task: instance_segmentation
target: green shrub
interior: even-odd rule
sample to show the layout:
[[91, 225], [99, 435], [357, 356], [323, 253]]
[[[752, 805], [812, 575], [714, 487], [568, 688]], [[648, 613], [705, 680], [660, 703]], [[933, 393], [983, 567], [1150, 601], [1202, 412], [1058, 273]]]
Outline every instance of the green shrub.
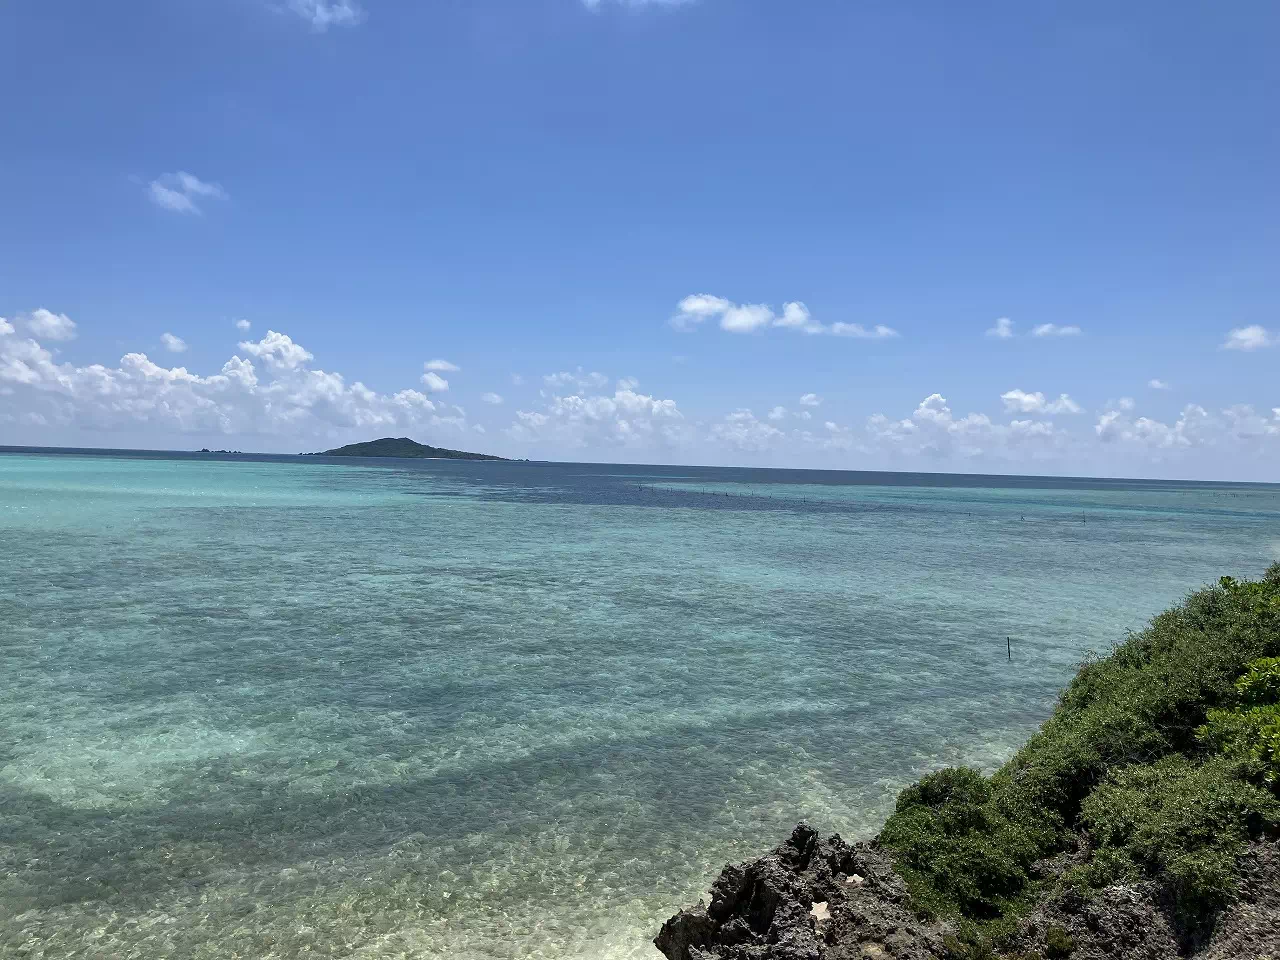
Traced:
[[[1032, 863], [1067, 848], [1083, 825], [1082, 812], [1088, 804], [1090, 827], [1114, 839], [1099, 846], [1088, 865], [1071, 876], [1095, 885], [1163, 872], [1189, 902], [1213, 902], [1228, 888], [1233, 867], [1228, 851], [1240, 840], [1240, 823], [1271, 822], [1273, 799], [1240, 780], [1241, 764], [1214, 764], [1200, 772], [1185, 759], [1144, 776], [1139, 771], [1166, 758], [1199, 758], [1219, 743], [1204, 731], [1212, 711], [1236, 707], [1244, 696], [1264, 696], [1273, 675], [1269, 666], [1240, 691], [1235, 684], [1251, 662], [1280, 655], [1280, 564], [1275, 564], [1260, 581], [1223, 580], [1153, 618], [1149, 626], [1116, 647], [1109, 656], [1086, 662], [1065, 690], [1053, 715], [1017, 755], [989, 779], [967, 769], [939, 771], [904, 791], [878, 839], [894, 855], [919, 912], [992, 921], [1019, 907], [1032, 892]], [[1180, 822], [1176, 811], [1143, 793], [1174, 787], [1193, 805]], [[1171, 833], [1164, 844], [1139, 824], [1123, 819], [1126, 810], [1157, 816]], [[1272, 726], [1258, 723], [1248, 728], [1263, 760], [1277, 756]], [[1201, 836], [1203, 825], [1230, 824], [1229, 839], [1218, 845]], [[1203, 791], [1212, 785], [1224, 789], [1223, 806], [1209, 803]]]
[[1076, 943], [1065, 928], [1053, 924], [1046, 931], [1046, 948], [1045, 955], [1048, 960], [1065, 960], [1076, 950]]
[[1090, 868], [1092, 881], [1097, 887], [1143, 875], [1163, 880], [1170, 885], [1181, 910], [1196, 915], [1221, 904], [1234, 889], [1235, 860], [1248, 839], [1280, 824], [1280, 801], [1264, 790], [1238, 779], [1231, 764], [1218, 758], [1201, 765], [1183, 757], [1168, 757], [1153, 764], [1132, 766], [1116, 772], [1086, 800], [1079, 819], [1097, 847]]
[[1275, 787], [1280, 786], [1280, 658], [1265, 658], [1250, 663], [1247, 673], [1235, 683], [1240, 705], [1233, 709], [1210, 710], [1205, 723], [1196, 734], [1202, 744], [1235, 763], [1244, 777]]
[[1280, 704], [1280, 657], [1270, 657], [1257, 660], [1250, 664], [1247, 673], [1237, 681], [1235, 686], [1242, 704], [1246, 706], [1266, 706]]
[[951, 768], [934, 773], [900, 794], [894, 814], [888, 819], [878, 841], [894, 851], [900, 869], [924, 912], [936, 914], [962, 914], [983, 919], [997, 918], [1028, 882], [1027, 867], [1034, 860], [1039, 847], [991, 804], [991, 784], [979, 772], [966, 768]]

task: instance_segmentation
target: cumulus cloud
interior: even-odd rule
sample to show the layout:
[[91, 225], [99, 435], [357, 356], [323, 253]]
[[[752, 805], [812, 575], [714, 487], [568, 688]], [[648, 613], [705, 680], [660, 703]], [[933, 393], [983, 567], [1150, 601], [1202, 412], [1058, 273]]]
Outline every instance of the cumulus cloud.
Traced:
[[1269, 444], [1280, 446], [1280, 408], [1272, 408], [1268, 413], [1258, 412], [1249, 404], [1236, 404], [1215, 413], [1198, 404], [1184, 405], [1176, 421], [1168, 423], [1144, 416], [1134, 416], [1133, 406], [1114, 405], [1099, 416], [1094, 428], [1097, 438], [1104, 443], [1159, 457], [1194, 449], [1216, 450], [1218, 457], [1229, 451], [1259, 452]]
[[882, 324], [869, 328], [856, 323], [837, 322], [829, 325], [815, 320], [805, 304], [798, 301], [787, 302], [779, 315], [767, 304], [739, 304], [725, 298], [704, 294], [697, 294], [684, 298], [677, 306], [677, 311], [669, 320], [670, 326], [681, 332], [691, 332], [708, 320], [718, 320], [719, 327], [726, 332], [742, 334], [754, 333], [769, 328], [780, 328], [811, 335], [825, 334], [866, 339], [885, 339], [899, 336], [897, 331]]
[[543, 381], [546, 385], [554, 390], [572, 387], [581, 393], [600, 389], [608, 383], [608, 377], [598, 372], [588, 372], [579, 366], [575, 372], [560, 372], [544, 376]]
[[733, 304], [722, 315], [720, 319], [720, 325], [723, 330], [734, 333], [750, 333], [767, 326], [775, 320], [773, 310], [764, 304], [749, 304], [741, 305]]
[[861, 452], [866, 452], [867, 448], [859, 442], [853, 428], [840, 425], [832, 421], [826, 421], [824, 425], [825, 435], [815, 439], [821, 447], [829, 450], [844, 451], [857, 450]]
[[1222, 345], [1223, 349], [1243, 351], [1251, 351], [1275, 346], [1280, 343], [1280, 337], [1270, 332], [1267, 328], [1256, 324], [1231, 330]]
[[1097, 438], [1105, 443], [1122, 444], [1154, 450], [1189, 447], [1209, 442], [1217, 430], [1218, 425], [1203, 406], [1188, 403], [1175, 423], [1169, 424], [1146, 417], [1131, 416], [1132, 406], [1109, 409], [1100, 415], [1094, 429]]
[[1015, 389], [1002, 394], [1001, 398], [1006, 412], [1033, 414], [1076, 414], [1081, 412], [1081, 407], [1064, 392], [1055, 400], [1049, 401], [1042, 392], [1029, 393], [1019, 389]]
[[455, 364], [443, 359], [434, 359], [424, 363], [424, 369], [429, 371], [446, 372], [458, 372], [461, 368]]
[[1001, 317], [996, 319], [994, 325], [985, 331], [986, 336], [999, 339], [1006, 339], [1014, 337], [1014, 323], [1009, 317]]
[[0, 316], [0, 336], [15, 333], [15, 326], [6, 319]]
[[288, 0], [287, 9], [309, 23], [315, 32], [324, 32], [332, 26], [352, 27], [362, 23], [366, 17], [364, 9], [354, 0]]
[[1060, 325], [1052, 323], [1045, 323], [1037, 326], [1032, 330], [1032, 335], [1036, 337], [1059, 337], [1076, 336], [1081, 334], [1082, 330], [1079, 326], [1073, 325]]
[[799, 402], [802, 406], [813, 407], [821, 406], [822, 398], [814, 393], [807, 393], [799, 398]]
[[1148, 381], [1148, 387], [1152, 389], [1161, 390], [1167, 390], [1171, 388], [1169, 383], [1158, 378], [1154, 378]]
[[219, 185], [203, 181], [193, 175], [183, 171], [163, 174], [148, 184], [148, 194], [153, 203], [165, 210], [177, 213], [198, 215], [203, 212], [196, 200], [203, 198], [225, 199], [227, 195]]
[[873, 447], [893, 455], [922, 456], [940, 459], [976, 457], [986, 455], [1009, 459], [1036, 458], [1056, 455], [1066, 442], [1066, 436], [1050, 422], [1032, 419], [1016, 419], [1000, 424], [983, 413], [972, 413], [957, 419], [942, 394], [934, 393], [922, 401], [908, 418], [893, 419], [879, 413], [867, 418], [866, 430]]
[[481, 400], [486, 403], [494, 405], [500, 405], [504, 402], [502, 396], [493, 392], [487, 392], [481, 395]]
[[19, 326], [35, 339], [45, 341], [68, 341], [77, 337], [77, 325], [65, 314], [57, 314], [44, 308], [39, 308], [17, 318]]
[[313, 354], [292, 340], [288, 335], [268, 329], [267, 335], [259, 341], [241, 341], [238, 345], [240, 349], [263, 360], [272, 368], [283, 370], [294, 370], [313, 359]]
[[249, 330], [251, 326], [250, 321], [242, 318], [235, 321], [236, 328], [243, 332]]
[[448, 426], [427, 395], [411, 389], [383, 395], [336, 373], [308, 367], [312, 355], [283, 333], [270, 332], [260, 341], [241, 344], [244, 355], [231, 356], [216, 373], [202, 375], [182, 367], [163, 367], [141, 352], [126, 353], [116, 365], [60, 363], [43, 344], [10, 330], [0, 337], [0, 388], [8, 392], [1, 418], [17, 423], [42, 423], [51, 427], [99, 432], [121, 429], [144, 430], [160, 434], [249, 435], [294, 438], [340, 435], [344, 432]]
[[784, 432], [770, 423], [757, 419], [749, 408], [739, 408], [711, 427], [711, 438], [737, 451], [751, 453], [760, 453], [773, 446], [784, 437]]
[[181, 353], [187, 351], [188, 347], [187, 343], [179, 337], [169, 332], [166, 332], [161, 335], [161, 340], [165, 348], [169, 351], [175, 353]]
[[523, 443], [539, 443], [570, 450], [578, 450], [595, 446], [639, 448], [666, 448], [686, 444], [690, 436], [689, 429], [675, 401], [642, 394], [620, 382], [612, 395], [592, 393], [590, 388], [604, 385], [595, 381], [596, 374], [557, 374], [545, 379], [549, 386], [572, 386], [580, 388], [577, 393], [552, 395], [542, 410], [517, 410], [515, 419], [506, 431], [508, 436]]
[[800, 302], [791, 302], [784, 304], [783, 313], [773, 321], [776, 326], [791, 329], [810, 334], [822, 333], [825, 329], [823, 325], [814, 321], [806, 305]]
[[420, 382], [426, 386], [429, 392], [437, 393], [440, 392], [445, 392], [449, 390], [449, 382], [434, 371], [427, 369], [420, 378]]
[[899, 333], [892, 328], [882, 324], [878, 324], [871, 328], [864, 328], [861, 324], [853, 323], [836, 322], [830, 326], [830, 331], [833, 335], [863, 339], [889, 339], [898, 337]]
[[768, 415], [768, 419], [772, 421], [777, 421], [785, 419], [788, 411], [785, 407], [780, 405], [772, 408]]
[[720, 316], [733, 305], [723, 298], [702, 294], [686, 296], [678, 305], [677, 312], [668, 320], [671, 326], [679, 332], [690, 332], [708, 319]]

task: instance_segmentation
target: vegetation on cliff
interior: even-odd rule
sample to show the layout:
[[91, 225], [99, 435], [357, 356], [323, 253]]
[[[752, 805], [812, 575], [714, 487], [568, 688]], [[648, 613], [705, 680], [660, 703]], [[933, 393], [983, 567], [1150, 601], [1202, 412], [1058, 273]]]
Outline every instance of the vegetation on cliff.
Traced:
[[373, 457], [429, 459], [482, 460], [491, 461], [506, 459], [490, 455], [460, 451], [418, 443], [409, 438], [383, 438], [378, 440], [350, 444], [322, 452], [322, 456]]
[[[1190, 928], [1214, 914], [1234, 893], [1238, 857], [1252, 839], [1280, 834], [1280, 658], [1280, 563], [1255, 582], [1224, 579], [1163, 613], [1104, 657], [1087, 661], [1063, 693], [1052, 717], [1011, 761], [989, 778], [965, 767], [939, 771], [904, 791], [878, 839], [906, 880], [916, 913], [957, 921], [971, 955], [982, 955], [1050, 887], [1072, 886], [1086, 895], [1114, 884], [1147, 880], [1159, 883]], [[1048, 873], [1039, 866], [1055, 856], [1069, 861], [1069, 870]]]

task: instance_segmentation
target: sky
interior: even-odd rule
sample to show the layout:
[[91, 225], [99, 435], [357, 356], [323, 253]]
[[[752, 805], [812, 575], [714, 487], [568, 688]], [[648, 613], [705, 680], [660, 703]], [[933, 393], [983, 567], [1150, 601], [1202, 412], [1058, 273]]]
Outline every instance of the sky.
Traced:
[[532, 459], [1280, 481], [1280, 7], [1273, 3], [790, 0], [41, 0], [0, 4], [0, 444], [303, 452], [382, 435]]

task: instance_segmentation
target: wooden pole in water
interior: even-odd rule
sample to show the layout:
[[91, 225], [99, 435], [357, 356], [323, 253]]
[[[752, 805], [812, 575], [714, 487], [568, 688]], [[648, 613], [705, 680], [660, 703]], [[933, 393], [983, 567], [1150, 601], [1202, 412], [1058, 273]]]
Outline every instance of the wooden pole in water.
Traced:
[[1007, 637], [1008, 660], [1010, 663], [1012, 658], [1011, 655], [1011, 637]]

